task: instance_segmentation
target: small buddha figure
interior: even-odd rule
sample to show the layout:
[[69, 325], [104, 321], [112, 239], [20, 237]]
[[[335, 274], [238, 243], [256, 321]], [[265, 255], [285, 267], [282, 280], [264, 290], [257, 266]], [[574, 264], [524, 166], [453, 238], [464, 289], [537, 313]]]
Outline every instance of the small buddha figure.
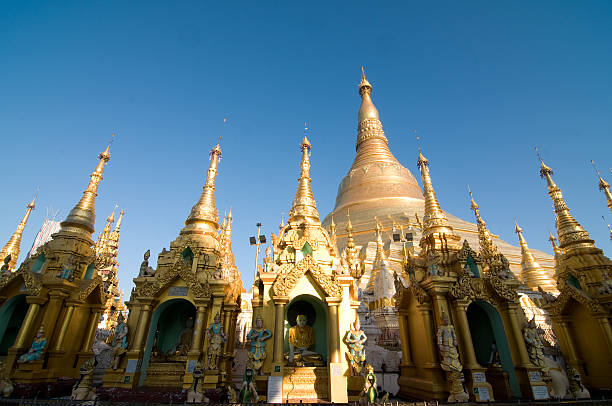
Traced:
[[141, 264], [139, 273], [139, 277], [148, 277], [153, 276], [155, 272], [151, 266], [150, 268], [148, 261], [150, 257], [150, 250], [147, 250], [144, 255], [144, 258]]
[[9, 272], [10, 273], [9, 267], [9, 263], [11, 260], [11, 253], [4, 258], [3, 264], [0, 268], [0, 274], [1, 272], [2, 276], [6, 276]]
[[250, 330], [246, 338], [250, 347], [248, 357], [247, 367], [252, 369], [256, 374], [261, 375], [261, 371], [265, 358], [266, 360], [265, 344], [266, 346], [265, 340], [269, 339], [272, 335], [271, 331], [263, 327], [263, 318], [259, 315], [258, 315], [255, 322], [255, 327]]
[[179, 339], [176, 347], [176, 351], [178, 355], [187, 355], [187, 354], [191, 348], [192, 343], [193, 331], [193, 324], [194, 326], [193, 318], [189, 317], [185, 323], [185, 327], [179, 335]]
[[298, 315], [296, 318], [296, 325], [289, 329], [289, 346], [290, 350], [288, 359], [289, 363], [299, 362], [299, 364], [303, 364], [305, 362], [313, 362], [321, 360], [321, 356], [315, 352], [309, 350], [315, 343], [314, 331], [307, 323], [307, 315]]
[[208, 361], [207, 370], [214, 370], [218, 369], [218, 362], [223, 353], [223, 345], [226, 340], [226, 337], [223, 330], [223, 325], [220, 319], [219, 312], [214, 317], [214, 322], [207, 327], [207, 335], [209, 340], [208, 357]]
[[366, 355], [364, 347], [367, 337], [360, 327], [359, 317], [357, 316], [354, 322], [351, 330], [347, 331], [344, 340], [350, 350], [346, 353], [353, 376], [357, 376], [361, 374], [364, 369], [366, 359]]
[[20, 356], [19, 361], [21, 363], [28, 363], [32, 361], [36, 361], [41, 359], [42, 357], [43, 350], [46, 345], [47, 341], [44, 335], [44, 329], [42, 325], [41, 325], [33, 341], [30, 349], [24, 354]]

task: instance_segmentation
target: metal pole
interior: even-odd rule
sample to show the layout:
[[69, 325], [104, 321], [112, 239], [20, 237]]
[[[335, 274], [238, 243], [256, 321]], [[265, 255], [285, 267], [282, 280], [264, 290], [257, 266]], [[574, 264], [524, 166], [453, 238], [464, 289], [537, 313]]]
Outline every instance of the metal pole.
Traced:
[[257, 275], [258, 267], [258, 257], [260, 250], [260, 241], [259, 239], [260, 235], [261, 223], [257, 223], [257, 227], [258, 231], [257, 230], [256, 245], [256, 250], [255, 269], [255, 275]]

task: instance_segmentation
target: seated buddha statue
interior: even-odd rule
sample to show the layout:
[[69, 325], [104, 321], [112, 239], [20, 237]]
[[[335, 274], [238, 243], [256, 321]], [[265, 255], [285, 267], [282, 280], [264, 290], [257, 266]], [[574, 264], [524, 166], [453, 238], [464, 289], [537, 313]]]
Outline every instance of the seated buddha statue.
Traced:
[[296, 325], [289, 329], [289, 351], [288, 360], [290, 364], [294, 363], [299, 366], [303, 365], [305, 363], [311, 363], [322, 364], [322, 358], [320, 354], [309, 350], [315, 343], [314, 331], [311, 326], [307, 325], [307, 316], [303, 315], [298, 315], [296, 319]]

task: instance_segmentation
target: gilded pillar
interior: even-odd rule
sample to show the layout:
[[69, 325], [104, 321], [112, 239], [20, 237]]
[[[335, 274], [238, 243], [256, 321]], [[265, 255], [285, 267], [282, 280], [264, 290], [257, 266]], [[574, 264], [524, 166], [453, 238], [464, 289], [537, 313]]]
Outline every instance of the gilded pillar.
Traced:
[[421, 315], [421, 319], [423, 320], [423, 326], [425, 337], [425, 345], [427, 353], [428, 363], [432, 364], [436, 364], [438, 359], [437, 354], [436, 343], [436, 339], [433, 334], [433, 330], [435, 327], [431, 316], [430, 305], [428, 304], [422, 304], [417, 307]]
[[559, 332], [563, 340], [566, 344], [566, 350], [567, 354], [564, 354], [570, 359], [567, 359], [568, 363], [577, 366], [580, 362], [574, 342], [569, 331], [569, 323], [567, 319], [561, 318], [558, 323], [559, 327]]
[[604, 338], [605, 338], [609, 354], [612, 355], [612, 329], [610, 325], [610, 323], [606, 315], [602, 317], [598, 317], [597, 319], [601, 327]]
[[62, 349], [64, 339], [72, 318], [75, 306], [75, 303], [72, 302], [67, 304], [68, 306], [65, 314], [59, 331], [57, 340], [54, 347], [54, 350], [59, 351]]
[[275, 307], [275, 317], [274, 340], [274, 344], [273, 363], [278, 364], [282, 364], [283, 360], [284, 352], [284, 322], [285, 308], [288, 301], [288, 297], [274, 297]]
[[57, 322], [62, 306], [62, 304], [65, 298], [68, 297], [68, 294], [62, 291], [51, 291], [49, 294], [50, 299], [45, 309], [45, 313], [43, 317], [43, 323], [46, 337], [48, 341], [51, 341], [56, 327]]
[[477, 361], [475, 354], [467, 317], [467, 304], [458, 302], [454, 307], [455, 318], [456, 322], [456, 331], [459, 338], [459, 346], [465, 367], [468, 369], [479, 368], [480, 366]]
[[530, 365], [531, 363], [527, 350], [523, 335], [518, 323], [518, 318], [516, 308], [517, 305], [508, 305], [507, 310], [510, 324], [516, 345], [521, 365], [526, 366]]
[[29, 304], [28, 310], [14, 343], [13, 347], [20, 349], [24, 349], [27, 345], [26, 341], [28, 337], [28, 333], [34, 329], [34, 324], [40, 310], [41, 303], [27, 301], [31, 304]]
[[134, 342], [132, 346], [132, 350], [138, 351], [143, 350], [143, 341], [146, 333], [146, 329], [149, 323], [150, 313], [151, 309], [151, 305], [146, 304], [141, 307], [140, 317], [135, 337], [134, 338]]
[[202, 305], [198, 305], [197, 308], [196, 319], [193, 334], [191, 350], [195, 351], [202, 352], [202, 337], [205, 327], [206, 306]]
[[92, 308], [91, 311], [88, 323], [88, 328], [86, 331], [86, 335], [82, 345], [81, 352], [87, 352], [92, 349], [93, 343], [102, 311], [102, 309], [96, 308]]
[[329, 323], [329, 327], [328, 331], [329, 337], [329, 344], [330, 362], [337, 363], [341, 362], [340, 349], [339, 324], [339, 320], [338, 309], [341, 299], [339, 298], [327, 298], [328, 303]]
[[223, 311], [223, 324], [224, 332], [226, 339], [224, 346], [224, 352], [228, 354], [230, 346], [229, 343], [229, 336], [231, 320], [231, 309], [228, 309], [227, 306], [224, 306]]
[[400, 343], [402, 351], [402, 361], [404, 365], [412, 365], [412, 362], [410, 348], [410, 338], [407, 315], [402, 312], [398, 316], [399, 325], [400, 331]]

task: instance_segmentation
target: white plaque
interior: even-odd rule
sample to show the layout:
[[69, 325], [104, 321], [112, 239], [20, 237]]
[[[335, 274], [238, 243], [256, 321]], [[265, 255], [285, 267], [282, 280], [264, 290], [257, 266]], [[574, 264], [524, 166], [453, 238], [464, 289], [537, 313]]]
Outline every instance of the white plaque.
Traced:
[[476, 383], [484, 383], [486, 382], [486, 378], [484, 373], [480, 372], [474, 372], [473, 375], [473, 382]]
[[342, 376], [342, 372], [341, 365], [331, 365], [331, 375], [334, 376]]
[[175, 286], [170, 288], [168, 292], [168, 296], [187, 296], [189, 287], [185, 286]]
[[477, 387], [475, 388], [474, 389], [474, 393], [478, 395], [477, 398], [478, 401], [490, 401], [490, 395], [488, 387]]
[[267, 403], [282, 403], [283, 401], [282, 397], [283, 387], [283, 376], [268, 376], [267, 399]]
[[547, 388], [547, 386], [543, 385], [533, 385], [532, 388], [533, 395], [535, 400], [544, 400], [549, 399], [549, 394]]
[[127, 363], [125, 373], [135, 373], [138, 365], [138, 360], [136, 359], [129, 359]]
[[530, 381], [535, 382], [540, 382], [542, 381], [540, 373], [536, 371], [531, 371], [533, 372], [529, 372], [529, 377]]

